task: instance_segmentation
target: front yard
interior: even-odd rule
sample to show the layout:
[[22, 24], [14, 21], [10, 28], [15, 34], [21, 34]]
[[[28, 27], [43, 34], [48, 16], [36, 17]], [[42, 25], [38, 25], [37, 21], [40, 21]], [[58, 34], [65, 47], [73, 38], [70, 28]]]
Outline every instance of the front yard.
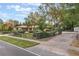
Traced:
[[20, 34], [16, 34], [12, 36], [20, 37], [24, 38], [33, 39], [33, 33], [22, 33]]
[[25, 33], [21, 34], [16, 34], [12, 36], [19, 37], [29, 39], [41, 41], [47, 41], [51, 39], [51, 37], [44, 38], [38, 39], [34, 37], [33, 38], [33, 33]]
[[40, 43], [38, 43], [30, 41], [22, 40], [9, 37], [5, 36], [0, 36], [0, 40], [5, 41], [7, 42], [15, 45], [23, 48], [31, 47], [36, 45]]

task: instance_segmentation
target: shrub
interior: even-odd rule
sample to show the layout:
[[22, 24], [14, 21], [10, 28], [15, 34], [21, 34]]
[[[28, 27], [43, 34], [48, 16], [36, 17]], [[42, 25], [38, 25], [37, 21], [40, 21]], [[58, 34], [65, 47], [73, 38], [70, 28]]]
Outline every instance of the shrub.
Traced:
[[47, 32], [43, 31], [40, 30], [35, 32], [34, 31], [33, 36], [36, 37], [38, 39], [45, 38], [53, 36], [55, 36], [56, 30], [50, 31], [45, 31]]
[[38, 39], [45, 38], [50, 36], [49, 33], [45, 32], [37, 32], [32, 35]]
[[11, 31], [2, 31], [3, 34], [11, 33]]
[[56, 34], [55, 35], [56, 31], [54, 30], [52, 31], [50, 31], [48, 32], [50, 36], [55, 36]]
[[[37, 38], [38, 39], [45, 38], [53, 36], [60, 34], [62, 30], [61, 29], [59, 26], [55, 27], [51, 26], [49, 26], [42, 29], [44, 30], [42, 30], [39, 28], [35, 29], [34, 33], [33, 31], [33, 36]], [[41, 24], [40, 28], [42, 26]]]

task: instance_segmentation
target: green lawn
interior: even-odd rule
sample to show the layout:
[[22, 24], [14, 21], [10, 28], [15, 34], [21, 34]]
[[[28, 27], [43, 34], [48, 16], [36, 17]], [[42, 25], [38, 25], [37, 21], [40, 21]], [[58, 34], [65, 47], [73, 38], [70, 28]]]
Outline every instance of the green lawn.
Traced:
[[39, 40], [33, 37], [33, 33], [25, 33], [23, 34], [17, 34], [13, 36], [24, 38], [31, 39], [32, 39], [40, 41], [47, 41], [51, 38], [50, 37], [46, 38], [39, 39]]
[[31, 39], [33, 38], [33, 33], [23, 33], [25, 34], [20, 34], [14, 35], [17, 37], [19, 37]]
[[24, 48], [31, 47], [36, 45], [40, 43], [38, 43], [30, 41], [22, 40], [9, 37], [4, 36], [0, 36], [0, 40], [2, 40], [10, 43], [18, 46]]

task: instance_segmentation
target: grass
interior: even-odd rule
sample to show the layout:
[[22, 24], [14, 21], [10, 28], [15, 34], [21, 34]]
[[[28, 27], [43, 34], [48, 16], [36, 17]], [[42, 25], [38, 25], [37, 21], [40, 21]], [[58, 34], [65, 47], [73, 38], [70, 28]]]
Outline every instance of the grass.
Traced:
[[73, 40], [72, 44], [70, 45], [77, 47], [79, 47], [79, 40]]
[[39, 40], [34, 37], [33, 38], [33, 33], [26, 33], [22, 34], [18, 34], [14, 36], [24, 38], [32, 39], [40, 41], [47, 41], [51, 39], [51, 37], [39, 39]]
[[79, 51], [71, 50], [72, 49], [68, 50], [69, 55], [74, 56], [79, 56]]
[[[74, 50], [70, 49], [69, 48], [68, 53], [72, 56], [79, 56], [79, 51]], [[73, 39], [71, 46], [78, 47], [79, 47], [79, 40], [75, 39], [74, 41]]]
[[33, 33], [23, 33], [25, 34], [20, 34], [14, 35], [17, 37], [19, 37], [31, 39], [33, 38]]
[[0, 36], [0, 40], [6, 41], [7, 42], [18, 46], [24, 48], [31, 47], [36, 45], [40, 43], [38, 43], [30, 41], [22, 40], [9, 37], [5, 36]]

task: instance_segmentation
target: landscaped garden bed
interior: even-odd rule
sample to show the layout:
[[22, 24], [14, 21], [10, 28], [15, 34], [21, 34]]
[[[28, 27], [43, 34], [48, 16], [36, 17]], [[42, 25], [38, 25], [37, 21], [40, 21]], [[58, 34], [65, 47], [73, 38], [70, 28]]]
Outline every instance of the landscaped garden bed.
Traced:
[[21, 38], [34, 39], [42, 39], [52, 37], [56, 35], [59, 35], [55, 33], [58, 31], [52, 30], [54, 31], [43, 32], [39, 32], [27, 33], [18, 33], [20, 32], [15, 33], [12, 35], [11, 36], [21, 37]]
[[79, 51], [73, 50], [69, 49], [71, 50], [68, 50], [68, 54], [72, 56], [79, 56]]
[[50, 32], [51, 33], [47, 32], [42, 32], [38, 33], [39, 32], [35, 33], [19, 33], [11, 36], [21, 37], [21, 38], [34, 39], [41, 39], [48, 38], [56, 35], [54, 34]]
[[13, 36], [25, 38], [32, 39], [33, 37], [33, 33], [20, 33], [13, 35]]
[[30, 41], [22, 40], [18, 39], [5, 36], [0, 36], [0, 40], [5, 41], [7, 42], [15, 45], [23, 48], [31, 47], [36, 45], [40, 43], [38, 43]]
[[79, 47], [79, 40], [73, 40], [72, 44], [70, 45], [77, 47]]

